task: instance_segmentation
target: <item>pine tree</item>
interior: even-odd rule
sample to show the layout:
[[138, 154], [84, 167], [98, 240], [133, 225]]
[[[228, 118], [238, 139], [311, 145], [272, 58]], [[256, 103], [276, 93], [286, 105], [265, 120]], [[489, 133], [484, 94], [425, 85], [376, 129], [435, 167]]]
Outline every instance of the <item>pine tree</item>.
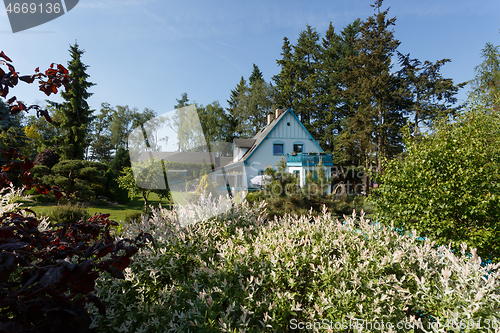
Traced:
[[340, 126], [341, 116], [338, 107], [340, 103], [341, 83], [339, 75], [338, 64], [341, 57], [341, 37], [335, 33], [332, 23], [330, 23], [329, 27], [322, 41], [321, 54], [321, 58], [319, 88], [320, 90], [318, 98], [320, 106], [320, 110], [323, 116], [318, 117], [318, 123], [319, 131], [322, 135], [318, 137], [320, 141], [321, 146], [328, 151], [333, 151], [335, 138], [340, 131]]
[[444, 78], [440, 72], [441, 67], [452, 60], [444, 59], [434, 62], [426, 61], [423, 63], [417, 59], [410, 59], [410, 55], [404, 55], [398, 52], [400, 64], [402, 68], [398, 73], [404, 87], [404, 92], [406, 99], [406, 108], [413, 117], [413, 121], [414, 125], [413, 132], [415, 138], [419, 132], [419, 125], [422, 121], [426, 125], [430, 126], [434, 120], [441, 118], [445, 118], [456, 113], [459, 108], [451, 107], [457, 100], [456, 95], [459, 89], [463, 87], [465, 83], [455, 85], [452, 80]]
[[249, 81], [251, 86], [256, 82], [260, 81], [264, 81], [263, 75], [259, 68], [256, 64], [253, 64], [253, 70], [251, 76], [249, 77]]
[[86, 71], [89, 66], [82, 63], [81, 58], [85, 51], [78, 48], [80, 46], [76, 43], [70, 46], [70, 50], [71, 59], [68, 63], [68, 69], [72, 80], [70, 84], [70, 90], [66, 92], [61, 92], [61, 95], [65, 101], [61, 105], [57, 105], [61, 117], [59, 125], [63, 131], [62, 137], [59, 142], [63, 159], [84, 159], [86, 150], [89, 145], [90, 124], [93, 118], [92, 116], [93, 110], [88, 107], [87, 100], [92, 94], [87, 90], [95, 84], [88, 81], [89, 76]]
[[264, 80], [261, 72], [257, 65], [253, 64], [253, 70], [249, 80], [250, 85], [247, 91], [249, 93], [240, 95], [240, 107], [242, 107], [243, 120], [238, 124], [246, 130], [245, 137], [252, 137], [259, 131], [266, 126], [267, 122], [266, 115], [272, 112], [274, 101], [274, 94], [273, 87]]

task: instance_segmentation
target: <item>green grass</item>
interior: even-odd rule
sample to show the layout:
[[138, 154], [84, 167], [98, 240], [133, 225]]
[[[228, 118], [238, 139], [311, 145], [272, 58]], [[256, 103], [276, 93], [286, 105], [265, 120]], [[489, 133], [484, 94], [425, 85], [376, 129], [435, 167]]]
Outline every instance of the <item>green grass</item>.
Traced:
[[[129, 203], [125, 205], [109, 206], [93, 206], [85, 208], [90, 215], [97, 213], [110, 214], [110, 219], [117, 221], [125, 221], [126, 216], [138, 212], [142, 212], [144, 202], [141, 196], [137, 196]], [[46, 203], [40, 203], [33, 201], [23, 201], [24, 205], [22, 206], [25, 208], [30, 207], [38, 216], [45, 215], [49, 215], [53, 208], [56, 204]], [[151, 193], [147, 202], [157, 208], [160, 203], [160, 199], [155, 193]], [[182, 194], [176, 191], [172, 192], [174, 199], [184, 205], [184, 200]], [[168, 207], [168, 201], [164, 199], [161, 203], [163, 207]]]

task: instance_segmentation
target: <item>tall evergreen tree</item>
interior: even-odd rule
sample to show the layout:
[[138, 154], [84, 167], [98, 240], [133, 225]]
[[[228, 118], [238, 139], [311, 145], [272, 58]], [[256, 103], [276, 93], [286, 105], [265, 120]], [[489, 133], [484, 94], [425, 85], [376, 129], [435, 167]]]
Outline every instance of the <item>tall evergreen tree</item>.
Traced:
[[353, 137], [367, 136], [357, 141], [367, 144], [359, 150], [365, 151], [364, 165], [371, 166], [371, 158], [375, 158], [377, 165], [377, 172], [381, 171], [382, 157], [390, 157], [402, 151], [403, 147], [399, 129], [404, 125], [405, 119], [401, 111], [400, 90], [400, 85], [397, 77], [391, 73], [392, 66], [391, 60], [400, 42], [394, 38], [394, 34], [390, 27], [394, 25], [396, 18], [387, 19], [388, 10], [380, 11], [382, 0], [378, 0], [371, 6], [377, 10], [375, 14], [364, 21], [360, 29], [360, 36], [357, 40], [355, 47], [356, 54], [348, 58], [352, 70], [347, 74], [348, 80], [353, 83], [346, 89], [347, 97], [358, 101], [359, 105], [355, 113], [348, 120], [351, 124], [351, 133], [354, 128], [352, 123], [372, 123], [373, 133], [357, 131]]
[[243, 76], [235, 89], [231, 91], [231, 95], [228, 101], [229, 105], [228, 112], [229, 127], [232, 132], [234, 127], [234, 135], [231, 137], [251, 138], [266, 125], [266, 115], [274, 110], [275, 102], [275, 87], [268, 83], [263, 79], [263, 75], [257, 65], [253, 64], [253, 71], [249, 78], [250, 85], [247, 85]]
[[293, 109], [308, 131], [314, 136], [318, 136], [317, 123], [315, 127], [313, 123], [319, 119], [318, 111], [319, 107], [319, 98], [318, 83], [320, 76], [320, 62], [321, 60], [319, 39], [320, 35], [315, 29], [308, 25], [300, 34], [297, 43], [294, 47], [294, 56], [293, 58], [296, 63], [296, 82], [295, 86], [297, 97], [293, 104]]
[[256, 64], [253, 64], [253, 68], [252, 73], [249, 78], [250, 85], [254, 84], [256, 82], [260, 81], [264, 81], [263, 75], [259, 68]]
[[85, 51], [80, 49], [76, 41], [75, 44], [70, 46], [70, 53], [71, 59], [68, 63], [68, 69], [72, 80], [70, 84], [70, 90], [66, 92], [60, 92], [65, 102], [58, 106], [58, 111], [60, 114], [60, 121], [59, 125], [63, 131], [62, 137], [59, 142], [63, 159], [84, 159], [86, 150], [89, 145], [90, 124], [92, 120], [92, 116], [93, 110], [88, 107], [87, 100], [92, 94], [87, 90], [95, 84], [88, 81], [89, 76], [86, 71], [88, 67], [80, 60]]
[[321, 56], [321, 64], [320, 69], [321, 77], [319, 81], [319, 85], [320, 93], [318, 97], [321, 112], [323, 113], [323, 117], [318, 117], [319, 132], [323, 134], [319, 137], [321, 146], [328, 151], [333, 151], [335, 138], [339, 133], [341, 129], [341, 121], [342, 117], [339, 111], [341, 89], [341, 84], [339, 66], [339, 62], [342, 56], [341, 49], [341, 38], [336, 32], [331, 22], [324, 38], [322, 39]]
[[249, 88], [244, 90], [244, 93], [239, 95], [239, 108], [238, 112], [240, 117], [238, 124], [238, 130], [243, 136], [248, 138], [252, 137], [265, 126], [267, 122], [266, 115], [273, 111], [274, 101], [274, 87], [265, 81], [261, 72], [257, 65], [253, 64], [253, 71], [249, 78]]
[[296, 98], [295, 85], [295, 77], [296, 75], [295, 64], [293, 60], [292, 46], [289, 41], [287, 37], [284, 37], [282, 49], [282, 58], [277, 60], [277, 64], [281, 67], [280, 73], [272, 78], [275, 83], [278, 91], [277, 96], [277, 104], [287, 109], [293, 107], [293, 104]]
[[227, 100], [228, 106], [226, 110], [229, 124], [229, 128], [228, 131], [230, 135], [228, 136], [229, 142], [232, 142], [236, 137], [240, 137], [242, 135], [237, 130], [239, 119], [240, 118], [238, 113], [239, 103], [239, 97], [246, 92], [247, 86], [246, 81], [243, 76], [242, 76], [237, 86], [231, 91], [229, 99]]
[[320, 86], [319, 96], [321, 116], [318, 117], [318, 137], [323, 148], [332, 152], [339, 152], [341, 147], [341, 142], [339, 138], [343, 130], [345, 120], [349, 115], [353, 108], [352, 103], [346, 99], [343, 92], [350, 83], [344, 81], [345, 73], [350, 70], [346, 59], [354, 54], [354, 41], [357, 37], [359, 29], [360, 21], [359, 19], [344, 28], [340, 34], [335, 33], [333, 25], [331, 23], [322, 41], [321, 55], [320, 76], [319, 84]]
[[284, 38], [284, 42], [282, 48], [282, 58], [276, 61], [281, 68], [280, 73], [273, 77], [279, 92], [277, 102], [286, 108], [292, 108], [306, 128], [316, 137], [319, 131], [318, 127], [320, 123], [314, 123], [322, 116], [319, 116], [319, 110], [321, 102], [320, 97], [321, 92], [318, 82], [320, 78], [321, 50], [321, 46], [319, 42], [320, 34], [313, 28], [308, 24], [304, 30], [300, 32], [296, 45], [291, 45], [287, 37]]

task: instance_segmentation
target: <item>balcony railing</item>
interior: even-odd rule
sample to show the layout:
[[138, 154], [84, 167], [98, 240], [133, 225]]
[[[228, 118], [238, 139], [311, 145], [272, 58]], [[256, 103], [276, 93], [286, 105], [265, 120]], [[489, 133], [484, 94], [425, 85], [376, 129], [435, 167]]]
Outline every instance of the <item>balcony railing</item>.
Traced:
[[332, 159], [332, 154], [317, 155], [311, 155], [307, 153], [298, 153], [295, 155], [287, 154], [287, 166], [313, 166], [318, 164], [320, 159], [321, 159], [323, 165], [328, 166], [333, 166]]

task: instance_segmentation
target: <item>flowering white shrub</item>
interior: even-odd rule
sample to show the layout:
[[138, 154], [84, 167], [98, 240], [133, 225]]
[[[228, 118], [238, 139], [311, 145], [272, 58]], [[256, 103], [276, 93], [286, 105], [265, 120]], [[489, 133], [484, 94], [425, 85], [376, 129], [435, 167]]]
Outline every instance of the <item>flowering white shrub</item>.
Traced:
[[[500, 325], [498, 281], [499, 274], [498, 265], [481, 266], [481, 259], [471, 250], [472, 256], [468, 257], [464, 246], [461, 253], [454, 253], [445, 247], [436, 248], [429, 240], [423, 241], [394, 232], [392, 226], [386, 228], [371, 224], [363, 216], [346, 218], [345, 222], [334, 221], [326, 210], [321, 216], [287, 216], [270, 221], [265, 220], [262, 213], [265, 205], [253, 209], [244, 202], [213, 219], [183, 227], [178, 224], [179, 214], [188, 214], [164, 209], [153, 210], [152, 216], [124, 226], [124, 237], [132, 237], [141, 231], [149, 232], [156, 240], [156, 247], [142, 248], [134, 257], [133, 263], [125, 270], [125, 280], [102, 277], [95, 289], [107, 307], [106, 315], [101, 316], [92, 308], [94, 327], [103, 332], [191, 332], [210, 331], [233, 332], [281, 332], [310, 327], [314, 331], [355, 331], [349, 325], [358, 325], [358, 331], [383, 332], [406, 332], [418, 326], [428, 332], [485, 332], [485, 325]], [[204, 203], [210, 207], [217, 207], [217, 203]]]
[[22, 205], [18, 200], [23, 198], [22, 192], [24, 188], [15, 188], [12, 184], [8, 187], [0, 188], [0, 215], [6, 212], [10, 212], [14, 211]]
[[[27, 216], [32, 213], [28, 211], [19, 208], [24, 204], [20, 200], [28, 199], [32, 196], [27, 195], [23, 195], [24, 187], [15, 188], [11, 183], [11, 186], [0, 189], [0, 215], [1, 217], [4, 213], [17, 212], [23, 215], [23, 216]], [[50, 224], [47, 216], [41, 216], [37, 218], [39, 222], [38, 229], [43, 232]], [[30, 207], [27, 208], [30, 209]]]

